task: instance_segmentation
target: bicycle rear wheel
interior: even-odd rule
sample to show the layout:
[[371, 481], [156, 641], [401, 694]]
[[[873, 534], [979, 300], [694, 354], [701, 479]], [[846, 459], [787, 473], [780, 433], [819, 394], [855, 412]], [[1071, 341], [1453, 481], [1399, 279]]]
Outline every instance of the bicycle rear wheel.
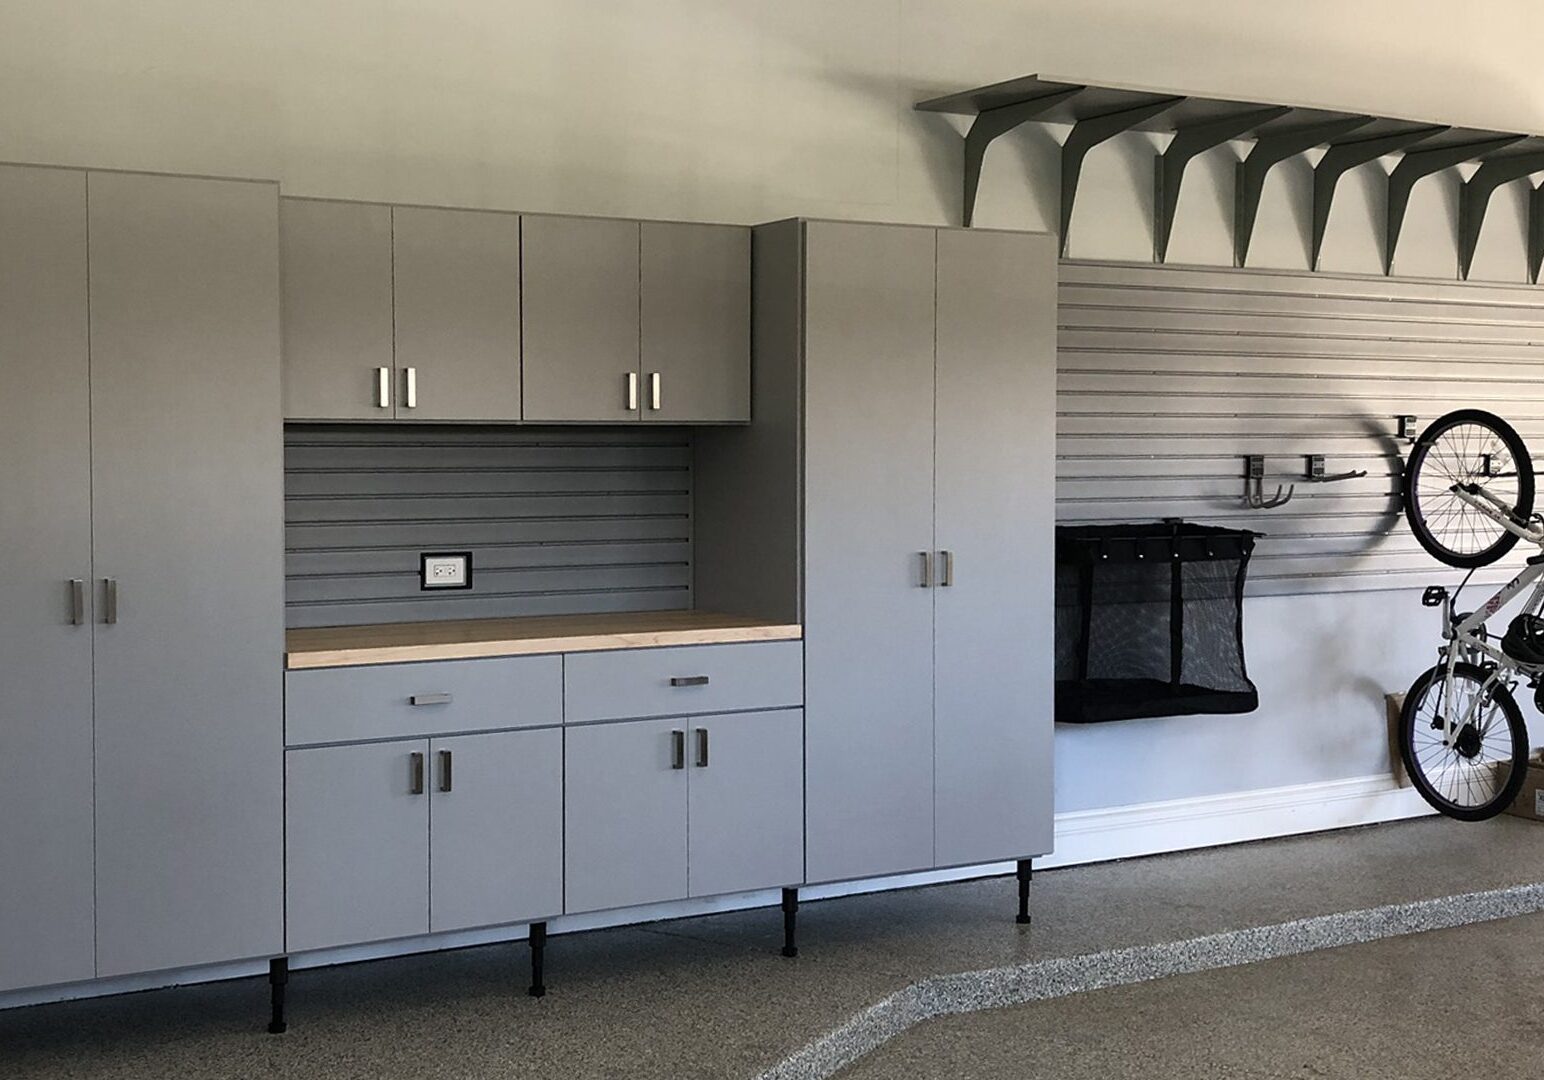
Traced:
[[[1495, 816], [1512, 803], [1522, 785], [1527, 767], [1528, 735], [1521, 713], [1511, 692], [1499, 683], [1486, 688], [1487, 671], [1470, 663], [1454, 664], [1452, 701], [1446, 701], [1445, 665], [1439, 665], [1420, 675], [1407, 694], [1399, 723], [1399, 749], [1406, 771], [1422, 797], [1439, 812], [1459, 820], [1480, 821]], [[1445, 718], [1452, 713], [1456, 720], [1467, 718], [1450, 744], [1444, 741]]]
[[1494, 563], [1514, 547], [1518, 537], [1468, 503], [1452, 490], [1458, 485], [1478, 485], [1510, 506], [1515, 520], [1526, 523], [1533, 510], [1535, 482], [1531, 456], [1518, 433], [1501, 418], [1481, 410], [1459, 410], [1440, 417], [1422, 433], [1411, 452], [1401, 485], [1406, 517], [1418, 541], [1427, 552], [1451, 567], [1474, 568]]

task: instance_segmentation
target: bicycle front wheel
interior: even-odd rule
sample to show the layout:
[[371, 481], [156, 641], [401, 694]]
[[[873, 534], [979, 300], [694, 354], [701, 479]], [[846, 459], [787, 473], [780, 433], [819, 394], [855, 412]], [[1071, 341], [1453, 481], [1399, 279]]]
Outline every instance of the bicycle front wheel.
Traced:
[[1406, 517], [1419, 543], [1427, 552], [1448, 565], [1470, 569], [1492, 564], [1513, 548], [1519, 537], [1457, 495], [1454, 487], [1478, 485], [1511, 508], [1514, 519], [1525, 523], [1533, 511], [1535, 480], [1531, 457], [1519, 434], [1501, 418], [1481, 410], [1459, 410], [1440, 417], [1423, 432], [1412, 449], [1403, 479], [1402, 492]]
[[[1472, 663], [1456, 663], [1449, 701], [1445, 665], [1439, 665], [1420, 675], [1407, 694], [1399, 723], [1399, 749], [1406, 771], [1422, 797], [1439, 812], [1459, 820], [1478, 821], [1494, 817], [1513, 802], [1523, 782], [1527, 766], [1528, 734], [1518, 705], [1509, 690], [1498, 682], [1486, 686], [1488, 672]], [[1458, 727], [1450, 741], [1446, 736], [1446, 719], [1451, 716]]]

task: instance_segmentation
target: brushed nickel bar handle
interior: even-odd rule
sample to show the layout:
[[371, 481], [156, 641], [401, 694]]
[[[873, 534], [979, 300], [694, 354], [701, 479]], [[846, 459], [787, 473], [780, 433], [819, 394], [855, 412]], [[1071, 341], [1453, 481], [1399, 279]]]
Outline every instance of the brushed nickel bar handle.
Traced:
[[626, 407], [628, 411], [638, 411], [638, 372], [628, 372], [626, 378]]
[[662, 397], [661, 392], [661, 372], [654, 372], [650, 374], [650, 406], [652, 410], [660, 410]]
[[670, 682], [670, 686], [675, 687], [704, 686], [710, 684], [710, 676], [706, 675], [697, 675], [693, 676], [683, 676], [671, 677]]
[[405, 404], [407, 408], [417, 408], [417, 379], [415, 367], [407, 367], [405, 371]]
[[709, 763], [709, 733], [707, 728], [698, 728], [695, 730], [697, 742], [695, 765], [700, 768], [706, 768]]
[[948, 587], [953, 585], [954, 577], [954, 556], [952, 551], [942, 549], [939, 553], [940, 563], [940, 587]]
[[443, 749], [439, 753], [441, 768], [441, 778], [439, 790], [445, 793], [452, 792], [452, 751]]
[[377, 372], [377, 407], [384, 409], [391, 407], [391, 369], [387, 367], [378, 367]]
[[411, 706], [429, 706], [450, 704], [453, 700], [453, 694], [449, 693], [412, 694], [409, 699]]
[[421, 752], [412, 752], [410, 756], [410, 794], [421, 795], [425, 793], [425, 755]]
[[685, 731], [677, 729], [671, 731], [672, 754], [670, 767], [674, 770], [681, 770], [685, 768]]
[[71, 608], [71, 624], [77, 626], [85, 625], [85, 583], [83, 579], [71, 579], [69, 583]]
[[933, 557], [931, 552], [925, 551], [918, 553], [921, 561], [920, 587], [925, 588], [932, 587], [932, 576]]
[[111, 625], [118, 623], [118, 585], [115, 578], [103, 578], [104, 590], [103, 623]]

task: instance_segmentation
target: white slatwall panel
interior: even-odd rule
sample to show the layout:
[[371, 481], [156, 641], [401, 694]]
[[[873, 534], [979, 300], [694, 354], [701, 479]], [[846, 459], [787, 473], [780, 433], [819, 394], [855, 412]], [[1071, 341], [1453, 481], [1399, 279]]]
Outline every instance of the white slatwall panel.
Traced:
[[[1453, 576], [1419, 548], [1398, 510], [1398, 481], [1408, 444], [1396, 438], [1398, 414], [1417, 414], [1421, 425], [1459, 406], [1491, 409], [1514, 423], [1537, 454], [1544, 445], [1544, 291], [1523, 287], [1069, 261], [1061, 265], [1058, 379], [1058, 520], [1064, 524], [1154, 520], [1168, 516], [1265, 532], [1251, 564], [1252, 595], [1411, 587]], [[1298, 479], [1293, 501], [1270, 511], [1242, 506], [1244, 455], [1266, 454], [1267, 494]], [[1367, 478], [1326, 485], [1301, 483], [1307, 454], [1325, 454], [1327, 473], [1366, 469]], [[1505, 576], [1500, 568], [1475, 579]]]

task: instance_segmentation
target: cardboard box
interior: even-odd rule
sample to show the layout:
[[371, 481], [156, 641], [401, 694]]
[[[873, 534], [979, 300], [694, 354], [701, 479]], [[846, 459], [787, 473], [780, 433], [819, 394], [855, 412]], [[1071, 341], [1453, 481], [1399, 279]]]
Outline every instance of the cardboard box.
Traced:
[[1507, 808], [1506, 813], [1533, 820], [1544, 821], [1544, 751], [1541, 751], [1529, 760], [1522, 788], [1511, 806]]

